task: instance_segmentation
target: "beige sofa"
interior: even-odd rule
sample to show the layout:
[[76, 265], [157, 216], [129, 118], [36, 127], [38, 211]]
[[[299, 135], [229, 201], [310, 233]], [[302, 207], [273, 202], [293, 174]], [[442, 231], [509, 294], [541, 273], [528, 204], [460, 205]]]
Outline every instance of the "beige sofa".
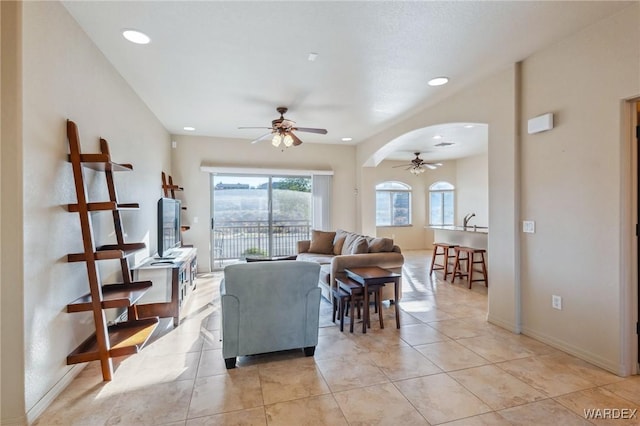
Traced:
[[[404, 263], [404, 258], [399, 247], [393, 244], [393, 240], [386, 238], [374, 238], [341, 230], [335, 232], [313, 231], [312, 239], [298, 242], [298, 251], [297, 260], [310, 261], [321, 264], [319, 284], [324, 297], [330, 301], [332, 301], [330, 287], [336, 285], [335, 278], [345, 276], [344, 270], [357, 267], [378, 266], [400, 274]], [[382, 295], [382, 300], [394, 300], [394, 287], [388, 285], [383, 288]], [[401, 288], [399, 296], [401, 298]]]

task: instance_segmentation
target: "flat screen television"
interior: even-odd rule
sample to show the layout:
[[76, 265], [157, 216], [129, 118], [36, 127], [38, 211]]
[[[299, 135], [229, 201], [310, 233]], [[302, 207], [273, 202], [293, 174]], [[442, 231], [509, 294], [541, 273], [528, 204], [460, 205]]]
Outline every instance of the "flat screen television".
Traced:
[[164, 197], [159, 199], [157, 207], [157, 238], [158, 236], [157, 247], [158, 257], [164, 258], [176, 257], [171, 254], [172, 249], [181, 246], [181, 225], [180, 220], [181, 204], [179, 200]]

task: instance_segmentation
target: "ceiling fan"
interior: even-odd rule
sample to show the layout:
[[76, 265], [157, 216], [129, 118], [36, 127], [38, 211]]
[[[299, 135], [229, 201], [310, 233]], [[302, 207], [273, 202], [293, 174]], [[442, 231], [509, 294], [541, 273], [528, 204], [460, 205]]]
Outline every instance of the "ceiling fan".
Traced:
[[285, 118], [284, 114], [288, 111], [288, 107], [276, 107], [277, 112], [280, 113], [280, 117], [272, 121], [272, 127], [238, 127], [238, 129], [269, 129], [269, 132], [252, 141], [251, 143], [255, 143], [272, 135], [272, 144], [276, 147], [280, 146], [281, 143], [286, 147], [302, 145], [302, 141], [292, 132], [296, 131], [323, 134], [327, 134], [327, 129], [298, 127], [295, 125], [295, 121]]
[[416, 175], [426, 172], [426, 168], [433, 170], [442, 165], [442, 163], [434, 163], [426, 162], [418, 156], [421, 154], [418, 151], [413, 154], [417, 157], [408, 164], [405, 164], [397, 166], [394, 166], [394, 168], [400, 167], [404, 167], [412, 173]]

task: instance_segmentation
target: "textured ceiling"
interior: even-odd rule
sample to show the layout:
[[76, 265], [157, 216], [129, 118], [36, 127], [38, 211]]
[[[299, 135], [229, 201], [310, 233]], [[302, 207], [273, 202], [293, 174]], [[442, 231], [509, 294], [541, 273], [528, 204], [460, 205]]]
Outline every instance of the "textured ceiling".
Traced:
[[[244, 2], [198, 1], [159, 2], [69, 1], [62, 2], [98, 47], [172, 134], [185, 134], [184, 125], [197, 128], [192, 134], [252, 140], [263, 134], [264, 130], [239, 130], [237, 126], [268, 126], [278, 115], [274, 109], [281, 105], [289, 107], [288, 117], [302, 127], [322, 127], [328, 129], [328, 135], [298, 133], [299, 138], [308, 143], [357, 143], [414, 113], [416, 109], [432, 104], [469, 84], [528, 56], [546, 46], [620, 10], [631, 2], [600, 1], [426, 2]], [[395, 158], [413, 158], [412, 151], [429, 151], [428, 139], [420, 131], [397, 142]], [[122, 29], [137, 29], [151, 36], [151, 44], [143, 46], [128, 43], [121, 35]], [[426, 85], [429, 78], [447, 75], [451, 83], [440, 88]], [[457, 149], [464, 155], [465, 140], [460, 140]], [[307, 59], [310, 52], [319, 54], [314, 63]], [[341, 142], [342, 137], [352, 137], [352, 142]]]

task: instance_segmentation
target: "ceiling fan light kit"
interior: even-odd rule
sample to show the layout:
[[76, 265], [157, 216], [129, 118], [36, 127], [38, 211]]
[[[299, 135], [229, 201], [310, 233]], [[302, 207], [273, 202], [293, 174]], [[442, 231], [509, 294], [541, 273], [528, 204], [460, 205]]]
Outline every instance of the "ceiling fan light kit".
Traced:
[[271, 134], [273, 134], [271, 142], [274, 147], [279, 147], [282, 143], [285, 148], [302, 144], [302, 141], [295, 135], [294, 131], [307, 132], [311, 133], [324, 134], [328, 133], [326, 129], [314, 128], [309, 128], [295, 127], [295, 121], [284, 118], [284, 114], [288, 111], [288, 107], [279, 107], [275, 109], [280, 115], [279, 119], [272, 120], [272, 127], [239, 127], [239, 129], [267, 129], [272, 131], [252, 141], [253, 144], [265, 138]]
[[433, 170], [434, 170], [443, 165], [442, 163], [430, 163], [425, 161], [419, 157], [420, 153], [415, 151], [414, 155], [417, 157], [410, 162], [412, 163], [396, 166], [393, 168], [402, 167], [406, 167], [405, 170], [407, 170], [414, 175], [419, 175], [425, 172], [427, 168]]

